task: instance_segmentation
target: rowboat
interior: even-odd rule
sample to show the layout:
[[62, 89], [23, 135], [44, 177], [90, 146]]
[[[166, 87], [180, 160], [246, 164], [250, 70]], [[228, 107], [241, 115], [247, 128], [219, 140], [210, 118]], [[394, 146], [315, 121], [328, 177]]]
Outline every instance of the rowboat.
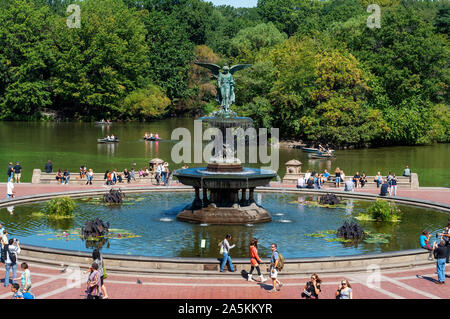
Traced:
[[316, 148], [301, 147], [301, 150], [308, 153], [316, 153], [320, 150]]
[[318, 154], [308, 154], [309, 158], [320, 159], [331, 159], [337, 157], [333, 154], [328, 154], [324, 153], [320, 155]]
[[161, 138], [151, 137], [146, 137], [148, 138], [144, 137], [144, 140], [149, 141], [157, 141], [161, 140]]
[[95, 123], [95, 125], [111, 125], [111, 122], [101, 121], [97, 121], [93, 123]]
[[112, 140], [103, 138], [104, 139], [99, 139], [97, 140], [99, 144], [100, 143], [119, 143], [119, 139], [115, 138], [117, 139]]

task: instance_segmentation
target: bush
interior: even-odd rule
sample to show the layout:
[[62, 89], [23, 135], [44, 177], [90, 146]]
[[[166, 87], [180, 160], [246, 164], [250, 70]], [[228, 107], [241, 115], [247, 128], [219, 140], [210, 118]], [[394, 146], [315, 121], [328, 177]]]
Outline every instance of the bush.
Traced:
[[370, 206], [367, 210], [368, 215], [370, 215], [373, 220], [380, 221], [385, 221], [396, 222], [400, 221], [400, 211], [395, 204], [384, 200], [378, 200]]
[[49, 217], [56, 218], [69, 218], [73, 217], [73, 212], [76, 206], [75, 202], [70, 198], [66, 196], [58, 198], [57, 198], [50, 200], [47, 204], [45, 211]]

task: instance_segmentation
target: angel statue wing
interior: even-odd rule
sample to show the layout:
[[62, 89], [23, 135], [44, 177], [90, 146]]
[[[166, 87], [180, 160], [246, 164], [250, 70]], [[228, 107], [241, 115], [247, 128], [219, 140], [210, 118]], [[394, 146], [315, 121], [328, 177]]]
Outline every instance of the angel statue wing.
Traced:
[[202, 62], [196, 61], [195, 64], [196, 64], [203, 67], [207, 68], [212, 71], [213, 76], [216, 78], [218, 78], [221, 68], [221, 67], [215, 64]]
[[251, 66], [251, 64], [239, 64], [235, 65], [231, 67], [229, 72], [232, 74], [233, 74], [237, 71], [244, 69]]

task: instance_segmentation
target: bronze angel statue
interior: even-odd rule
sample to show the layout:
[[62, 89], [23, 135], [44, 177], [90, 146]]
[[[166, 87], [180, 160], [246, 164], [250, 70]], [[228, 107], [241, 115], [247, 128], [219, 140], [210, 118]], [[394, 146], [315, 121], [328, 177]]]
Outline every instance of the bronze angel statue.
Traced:
[[217, 80], [218, 85], [217, 89], [217, 93], [216, 100], [222, 107], [222, 111], [226, 114], [230, 114], [230, 106], [235, 102], [234, 85], [234, 80], [232, 75], [237, 71], [251, 66], [251, 64], [241, 64], [235, 65], [230, 68], [226, 64], [223, 68], [223, 73], [220, 73], [221, 67], [215, 64], [209, 63], [200, 62], [196, 61], [195, 64], [207, 68], [211, 70], [213, 75]]

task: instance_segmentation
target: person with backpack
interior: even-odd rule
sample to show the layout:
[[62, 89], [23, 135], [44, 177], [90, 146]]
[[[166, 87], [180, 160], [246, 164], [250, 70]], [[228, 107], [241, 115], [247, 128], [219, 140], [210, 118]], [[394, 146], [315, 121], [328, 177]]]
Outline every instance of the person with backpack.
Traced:
[[9, 287], [9, 273], [11, 269], [13, 274], [12, 279], [13, 284], [17, 274], [17, 256], [20, 252], [19, 240], [11, 238], [6, 246], [5, 244], [2, 253], [2, 260], [5, 264], [5, 272], [4, 287]]
[[13, 175], [14, 169], [13, 171], [13, 166], [12, 162], [10, 162], [8, 168], [7, 173], [8, 179], [8, 183], [11, 180], [13, 180]]
[[20, 287], [19, 284], [15, 283], [13, 284], [11, 284], [11, 291], [13, 294], [13, 298], [11, 299], [35, 299], [35, 297], [32, 293], [28, 292], [24, 292], [20, 291]]
[[278, 273], [283, 267], [284, 265], [284, 257], [278, 252], [277, 248], [277, 244], [273, 243], [271, 246], [272, 251], [270, 269], [270, 278], [272, 279], [273, 287], [269, 292], [277, 292], [276, 286], [277, 282], [280, 288], [284, 285], [277, 279]]
[[259, 264], [262, 264], [262, 261], [258, 255], [258, 251], [257, 246], [258, 241], [255, 237], [250, 243], [250, 250], [251, 260], [250, 258], [251, 264], [251, 269], [248, 275], [247, 281], [254, 281], [254, 279], [252, 279], [252, 274], [255, 268], [256, 268], [258, 274], [260, 278], [260, 282], [264, 282], [267, 280], [261, 273], [260, 269]]
[[223, 272], [226, 264], [228, 262], [230, 266], [230, 271], [234, 273], [234, 270], [231, 258], [229, 254], [230, 249], [234, 248], [236, 246], [234, 245], [230, 246], [229, 241], [232, 237], [231, 234], [227, 234], [224, 240], [220, 243], [219, 242], [219, 246], [221, 246], [220, 251], [223, 257], [222, 262], [220, 268], [220, 272]]
[[433, 247], [434, 249], [434, 256], [436, 260], [436, 272], [438, 276], [438, 280], [437, 284], [445, 284], [445, 279], [446, 277], [445, 272], [446, 260], [448, 249], [444, 240], [442, 239], [441, 239], [438, 246], [436, 242], [435, 242]]
[[108, 295], [106, 289], [104, 285], [104, 280], [107, 276], [106, 273], [106, 269], [104, 266], [103, 260], [101, 255], [98, 249], [94, 249], [92, 254], [92, 258], [94, 262], [98, 265], [98, 270], [100, 274], [100, 284], [103, 297], [103, 299], [108, 299]]

